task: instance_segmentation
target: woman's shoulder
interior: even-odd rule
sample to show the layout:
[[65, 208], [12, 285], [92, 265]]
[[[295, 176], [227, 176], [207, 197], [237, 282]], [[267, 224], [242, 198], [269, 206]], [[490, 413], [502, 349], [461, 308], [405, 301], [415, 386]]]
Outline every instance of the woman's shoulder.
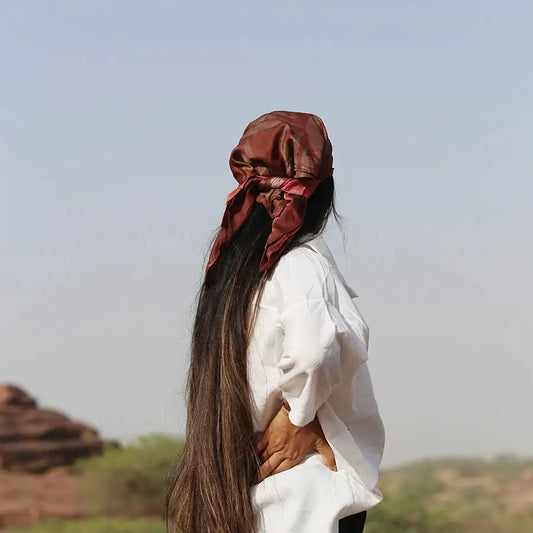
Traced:
[[280, 299], [286, 304], [292, 301], [297, 301], [327, 298], [327, 281], [330, 271], [330, 266], [325, 258], [310, 247], [305, 242], [288, 250], [278, 261], [273, 270], [270, 280], [270, 284], [273, 290], [278, 294]]
[[281, 280], [290, 281], [298, 284], [306, 281], [323, 282], [328, 274], [331, 268], [325, 257], [320, 254], [306, 243], [302, 243], [292, 248], [283, 255], [279, 260], [274, 269], [273, 275]]
[[336, 298], [336, 294], [345, 294], [347, 299], [353, 300], [359, 295], [346, 280], [337, 266], [334, 256], [325, 240], [321, 235], [317, 236], [290, 249], [281, 257], [273, 270], [271, 280], [278, 290], [284, 293], [288, 291], [298, 294], [308, 293], [314, 297]]

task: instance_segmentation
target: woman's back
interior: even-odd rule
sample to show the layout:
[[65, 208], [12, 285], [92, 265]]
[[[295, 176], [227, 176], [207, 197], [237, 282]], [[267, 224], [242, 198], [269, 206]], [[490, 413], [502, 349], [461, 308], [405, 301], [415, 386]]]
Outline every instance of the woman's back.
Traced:
[[368, 327], [353, 300], [357, 295], [346, 283], [336, 264], [324, 239], [318, 235], [310, 241], [290, 250], [279, 260], [264, 288], [261, 298], [248, 352], [248, 376], [254, 404], [254, 428], [258, 439], [279, 409], [281, 398], [287, 398], [291, 407], [289, 418], [295, 425], [304, 426], [317, 416], [325, 436], [335, 455], [338, 471], [333, 473], [324, 463], [318, 451], [309, 452], [299, 464], [291, 469], [268, 477], [251, 489], [256, 515], [257, 531], [282, 533], [300, 531], [308, 533], [338, 533], [338, 519], [370, 508], [381, 501], [382, 496], [376, 485], [384, 444], [383, 425], [378, 411], [366, 362], [368, 358]]

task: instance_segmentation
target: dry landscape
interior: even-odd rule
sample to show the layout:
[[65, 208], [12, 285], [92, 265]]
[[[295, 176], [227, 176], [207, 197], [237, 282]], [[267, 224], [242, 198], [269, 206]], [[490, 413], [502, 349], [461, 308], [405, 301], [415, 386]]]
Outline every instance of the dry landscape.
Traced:
[[[181, 439], [163, 435], [149, 435], [126, 447], [100, 439], [96, 430], [84, 426], [53, 410], [41, 410], [27, 393], [13, 386], [0, 386], [0, 499], [0, 531], [11, 533], [163, 533], [164, 493], [167, 475], [182, 443]], [[422, 460], [383, 472], [380, 484], [385, 500], [370, 512], [365, 531], [369, 533], [467, 533], [481, 531], [493, 533], [533, 533], [533, 459], [501, 456], [488, 460], [470, 457], [462, 458], [453, 457]]]

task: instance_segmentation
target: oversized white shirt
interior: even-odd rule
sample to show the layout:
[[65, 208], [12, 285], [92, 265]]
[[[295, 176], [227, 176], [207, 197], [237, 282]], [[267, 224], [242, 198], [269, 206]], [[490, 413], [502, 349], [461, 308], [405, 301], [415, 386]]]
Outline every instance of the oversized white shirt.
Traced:
[[384, 446], [384, 428], [378, 409], [367, 364], [368, 354], [369, 328], [354, 301], [358, 294], [345, 282], [323, 237], [317, 236], [307, 243], [296, 247], [284, 254], [275, 266], [262, 295], [248, 351], [248, 377], [254, 403], [254, 428], [258, 439], [280, 407], [282, 397], [286, 398], [290, 406], [289, 418], [294, 425], [305, 426], [317, 415], [325, 437], [334, 452], [338, 471], [330, 471], [317, 451], [309, 452], [299, 464], [286, 471], [271, 475], [251, 488], [257, 533], [338, 533], [339, 519], [375, 506], [384, 497], [376, 485]]

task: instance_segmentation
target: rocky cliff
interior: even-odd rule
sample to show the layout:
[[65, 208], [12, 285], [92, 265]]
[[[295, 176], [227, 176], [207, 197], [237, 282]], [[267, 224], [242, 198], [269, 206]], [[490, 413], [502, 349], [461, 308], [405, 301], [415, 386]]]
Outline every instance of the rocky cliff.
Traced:
[[61, 412], [51, 409], [40, 408], [37, 404], [36, 400], [19, 387], [8, 384], [0, 384], [0, 470], [37, 473], [46, 471], [54, 467], [71, 464], [78, 458], [101, 453], [103, 444], [96, 429], [84, 424], [74, 421]]

